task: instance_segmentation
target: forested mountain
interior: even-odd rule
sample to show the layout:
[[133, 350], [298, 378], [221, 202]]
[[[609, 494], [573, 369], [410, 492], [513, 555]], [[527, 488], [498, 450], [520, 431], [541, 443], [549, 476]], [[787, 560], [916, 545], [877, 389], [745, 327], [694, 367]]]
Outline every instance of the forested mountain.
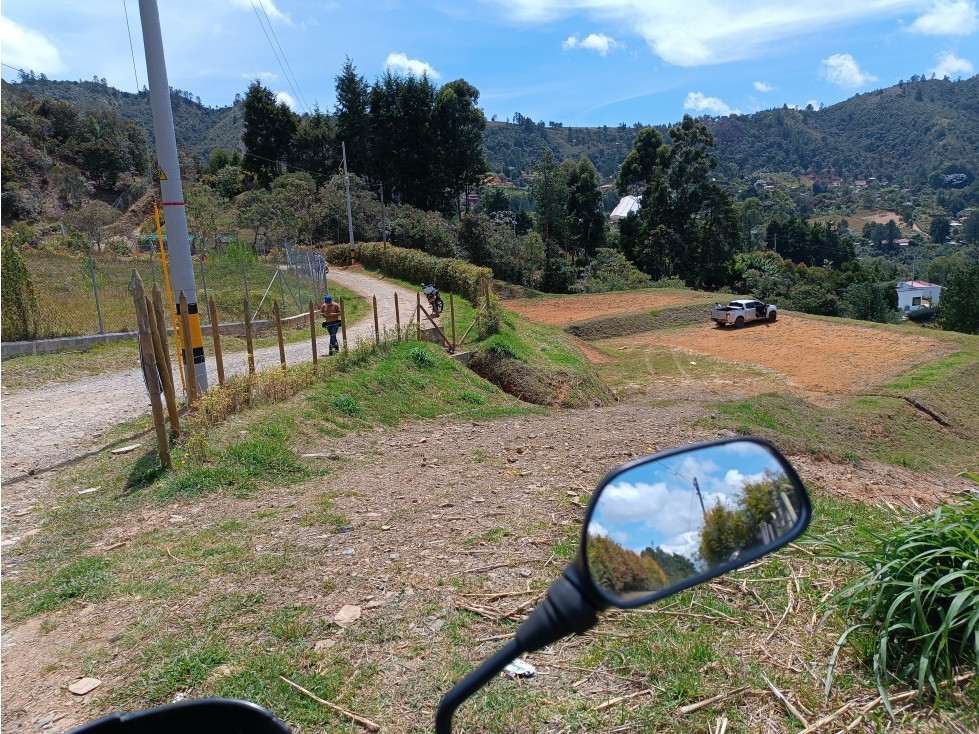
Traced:
[[800, 172], [833, 172], [843, 175], [911, 180], [923, 184], [930, 173], [949, 163], [964, 164], [975, 172], [979, 161], [979, 75], [960, 82], [918, 79], [863, 94], [817, 111], [786, 109], [767, 110], [750, 115], [734, 116], [708, 122], [719, 141], [715, 151], [722, 163], [736, 163], [743, 171]]
[[[957, 82], [919, 78], [890, 87], [859, 95], [820, 110], [775, 109], [724, 118], [704, 118], [718, 141], [713, 151], [722, 164], [736, 164], [740, 173], [771, 172], [823, 172], [862, 178], [907, 179], [923, 183], [931, 173], [949, 163], [963, 164], [975, 173], [979, 168], [979, 76]], [[529, 163], [537, 159], [543, 146], [549, 147], [557, 159], [589, 157], [604, 177], [614, 176], [633, 143], [641, 125], [578, 129], [537, 123], [517, 113], [512, 123], [489, 122], [484, 137], [488, 160], [495, 171], [515, 179], [532, 168]], [[656, 126], [665, 135], [668, 126]]]
[[[145, 129], [151, 145], [154, 139], [152, 119], [148, 92], [145, 88], [138, 94], [121, 91], [99, 80], [87, 81], [55, 81], [40, 76], [26, 75], [20, 83], [2, 82], [2, 96], [31, 94], [38, 99], [46, 97], [69, 101], [81, 111], [108, 109], [114, 110], [123, 118], [138, 121]], [[230, 151], [240, 148], [239, 143], [242, 131], [241, 111], [238, 105], [214, 108], [205, 106], [189, 92], [171, 89], [171, 100], [177, 142], [206, 159], [215, 148], [220, 147]]]
[[[735, 164], [739, 173], [776, 172], [829, 172], [856, 177], [874, 177], [923, 183], [929, 174], [950, 163], [959, 163], [976, 173], [979, 163], [979, 75], [963, 81], [928, 80], [917, 77], [897, 85], [859, 95], [820, 110], [773, 109], [745, 115], [705, 120], [718, 139], [714, 152], [722, 164]], [[510, 122], [488, 122], [483, 139], [489, 165], [495, 171], [520, 183], [547, 146], [559, 161], [587, 156], [606, 180], [614, 176], [632, 146], [640, 126], [567, 127], [555, 122], [545, 125], [517, 113]], [[212, 108], [201, 105], [190, 93], [174, 90], [171, 95], [178, 142], [206, 158], [214, 148], [239, 149], [242, 120], [239, 106]], [[123, 117], [141, 122], [152, 140], [152, 124], [147, 93], [134, 94], [120, 91], [96, 81], [80, 82], [50, 80], [29, 76], [20, 84], [3, 83], [3, 94], [24, 93], [67, 100], [87, 109], [113, 108]], [[666, 126], [656, 128], [665, 135]]]

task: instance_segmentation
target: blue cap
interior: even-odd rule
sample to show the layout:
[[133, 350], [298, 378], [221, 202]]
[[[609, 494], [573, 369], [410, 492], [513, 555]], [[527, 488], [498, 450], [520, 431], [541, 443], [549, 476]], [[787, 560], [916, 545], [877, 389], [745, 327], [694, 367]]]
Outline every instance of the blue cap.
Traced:
[[324, 297], [324, 302], [327, 303], [332, 303], [332, 296], [328, 294]]

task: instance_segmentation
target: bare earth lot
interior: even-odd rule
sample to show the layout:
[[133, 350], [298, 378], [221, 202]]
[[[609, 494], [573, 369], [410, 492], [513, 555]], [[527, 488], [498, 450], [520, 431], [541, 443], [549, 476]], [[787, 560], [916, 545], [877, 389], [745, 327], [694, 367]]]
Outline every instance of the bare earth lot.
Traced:
[[[712, 303], [717, 300], [716, 294], [691, 291], [647, 289], [638, 291], [602, 294], [555, 297], [542, 297], [531, 299], [517, 299], [506, 301], [505, 305], [507, 309], [530, 319], [556, 325], [562, 325], [595, 317], [635, 312], [702, 301]], [[710, 314], [705, 309], [705, 318]]]
[[949, 354], [955, 347], [943, 340], [807, 318], [783, 315], [777, 322], [750, 324], [741, 329], [719, 328], [709, 324], [680, 330], [649, 333], [630, 338], [635, 345], [665, 345], [738, 362], [758, 365], [786, 375], [791, 386], [821, 392], [839, 394], [858, 393], [912, 368]]

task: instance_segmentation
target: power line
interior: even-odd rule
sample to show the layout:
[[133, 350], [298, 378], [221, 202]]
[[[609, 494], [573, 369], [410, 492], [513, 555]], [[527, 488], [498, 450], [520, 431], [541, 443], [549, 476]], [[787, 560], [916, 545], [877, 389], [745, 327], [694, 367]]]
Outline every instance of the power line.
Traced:
[[271, 30], [276, 43], [290, 73], [304, 105], [308, 113], [310, 111], [300, 87], [298, 80], [289, 63], [283, 48], [278, 40], [264, 4], [264, 0], [258, 0], [268, 23], [269, 29]]
[[297, 102], [301, 104], [300, 96], [293, 85], [288, 74], [286, 73], [284, 65], [277, 52], [261, 18], [255, 5], [254, 0], [250, 0], [251, 4], [264, 33], [283, 74], [294, 94]]
[[129, 36], [129, 40], [131, 49], [131, 54], [133, 62], [134, 74], [136, 85], [136, 91], [138, 95], [140, 90], [138, 82], [138, 77], [133, 46], [131, 31], [128, 16], [128, 10], [126, 0], [123, 0], [125, 14], [127, 27], [127, 32]]

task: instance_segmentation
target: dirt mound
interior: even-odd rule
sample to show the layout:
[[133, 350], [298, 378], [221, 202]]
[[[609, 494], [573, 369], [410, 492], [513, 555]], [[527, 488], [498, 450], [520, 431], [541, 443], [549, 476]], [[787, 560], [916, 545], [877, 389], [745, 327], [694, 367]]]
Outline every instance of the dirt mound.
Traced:
[[589, 341], [626, 336], [652, 331], [692, 325], [706, 322], [709, 316], [709, 307], [701, 303], [696, 303], [657, 310], [597, 317], [583, 321], [576, 321], [564, 327], [565, 331], [578, 338]]
[[506, 308], [529, 319], [562, 326], [574, 322], [617, 314], [628, 314], [682, 304], [715, 302], [717, 294], [668, 289], [648, 289], [636, 291], [599, 294], [586, 294], [570, 296], [554, 296], [529, 299], [514, 299], [506, 302]]
[[653, 344], [666, 345], [736, 361], [764, 366], [786, 375], [792, 385], [816, 391], [843, 394], [860, 392], [920, 364], [942, 357], [954, 350], [954, 345], [934, 338], [901, 334], [885, 330], [782, 314], [778, 321], [750, 324], [743, 329], [723, 328], [707, 325], [676, 331], [646, 334], [636, 337], [636, 345]]

